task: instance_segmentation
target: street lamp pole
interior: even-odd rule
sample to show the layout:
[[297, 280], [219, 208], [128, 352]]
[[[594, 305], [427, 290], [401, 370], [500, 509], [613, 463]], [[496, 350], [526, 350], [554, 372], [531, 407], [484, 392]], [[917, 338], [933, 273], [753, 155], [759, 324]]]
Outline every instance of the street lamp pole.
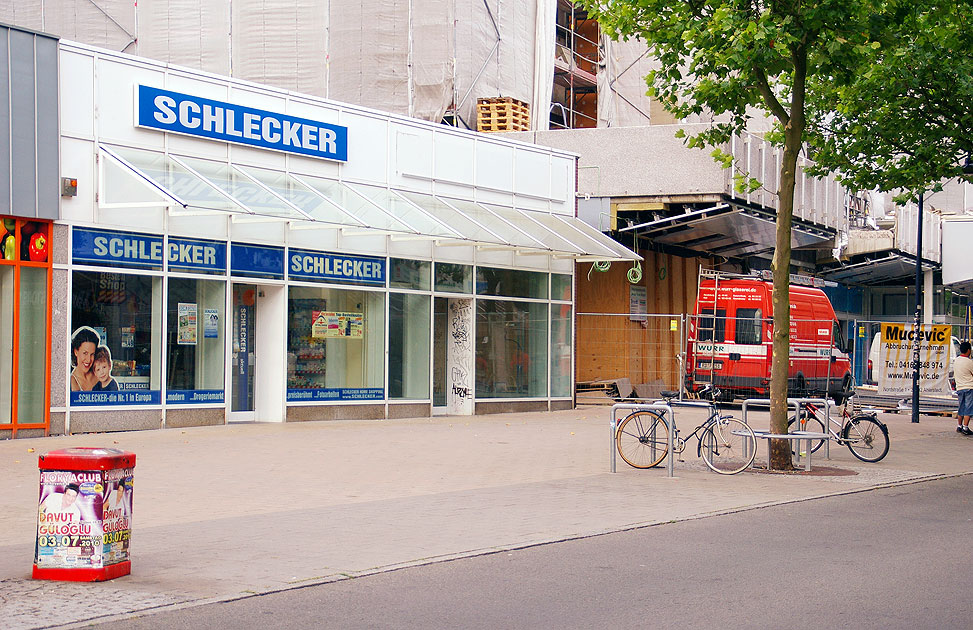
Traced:
[[921, 191], [918, 198], [918, 210], [915, 277], [915, 314], [913, 344], [912, 423], [919, 423], [919, 406], [920, 388], [919, 383], [920, 357], [919, 331], [921, 326], [922, 284], [922, 245], [923, 223], [923, 194]]

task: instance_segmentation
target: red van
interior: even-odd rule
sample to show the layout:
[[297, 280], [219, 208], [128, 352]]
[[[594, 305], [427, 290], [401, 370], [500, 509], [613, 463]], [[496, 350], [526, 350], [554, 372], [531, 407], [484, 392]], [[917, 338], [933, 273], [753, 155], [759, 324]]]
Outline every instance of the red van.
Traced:
[[[728, 394], [740, 397], [768, 397], [771, 374], [773, 314], [772, 283], [755, 277], [728, 279], [701, 278], [694, 315], [690, 320], [687, 350], [687, 387], [691, 392], [711, 382]], [[821, 289], [808, 286], [797, 286], [792, 282], [790, 289], [790, 355], [788, 379], [788, 395], [809, 396], [831, 395], [839, 404], [853, 388], [851, 365], [839, 323], [829, 299]]]

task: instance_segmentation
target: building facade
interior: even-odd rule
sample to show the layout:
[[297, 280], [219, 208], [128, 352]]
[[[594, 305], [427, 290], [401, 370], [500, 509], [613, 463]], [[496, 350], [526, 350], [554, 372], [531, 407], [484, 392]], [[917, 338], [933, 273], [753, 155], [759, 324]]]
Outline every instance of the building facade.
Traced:
[[[636, 258], [633, 253], [575, 218], [576, 156], [116, 53], [13, 29], [3, 29], [11, 40], [31, 39], [36, 76], [60, 77], [30, 104], [39, 132], [52, 126], [58, 139], [27, 155], [12, 136], [13, 162], [45, 163], [31, 178], [44, 193], [26, 205], [18, 189], [26, 179], [7, 181], [13, 203], [4, 214], [12, 254], [2, 263], [4, 290], [15, 298], [4, 314], [10, 350], [21, 359], [6, 371], [12, 392], [36, 389], [38, 396], [10, 396], [10, 422], [0, 424], [7, 436], [264, 421], [405, 417], [567, 407], [573, 404], [574, 270], [577, 260]], [[23, 63], [8, 65], [10, 93], [21, 93]], [[14, 137], [21, 110], [13, 108]]]

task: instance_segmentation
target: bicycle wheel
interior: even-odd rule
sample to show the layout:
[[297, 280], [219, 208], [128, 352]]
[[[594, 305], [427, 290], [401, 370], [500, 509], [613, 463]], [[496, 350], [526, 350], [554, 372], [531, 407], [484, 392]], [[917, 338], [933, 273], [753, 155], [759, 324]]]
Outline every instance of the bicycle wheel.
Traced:
[[735, 474], [741, 472], [752, 465], [756, 454], [756, 438], [751, 428], [742, 421], [731, 418], [719, 418], [707, 427], [700, 437], [699, 444], [700, 454], [707, 465], [714, 471], [721, 474]]
[[872, 463], [877, 462], [884, 458], [890, 449], [890, 442], [887, 428], [870, 415], [860, 415], [851, 418], [845, 425], [842, 431], [842, 438], [854, 456], [863, 461]]
[[[826, 429], [821, 421], [816, 415], [812, 414], [803, 408], [800, 413], [800, 423], [796, 416], [792, 415], [788, 422], [788, 434], [798, 430], [811, 432], [826, 433]], [[790, 440], [792, 444], [792, 454], [796, 454], [795, 450], [799, 447], [802, 449], [806, 448], [807, 440]], [[811, 440], [811, 452], [814, 453], [818, 451], [824, 443], [823, 439]], [[803, 452], [800, 456], [804, 456]]]
[[659, 465], [667, 455], [669, 430], [661, 412], [647, 411], [637, 411], [626, 417], [619, 426], [616, 433], [616, 443], [618, 451], [623, 460], [632, 467], [644, 469]]

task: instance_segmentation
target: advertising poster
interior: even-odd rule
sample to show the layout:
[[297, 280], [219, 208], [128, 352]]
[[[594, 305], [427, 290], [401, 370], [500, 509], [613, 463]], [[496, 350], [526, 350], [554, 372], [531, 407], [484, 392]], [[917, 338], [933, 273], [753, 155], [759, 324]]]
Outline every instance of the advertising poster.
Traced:
[[647, 322], [647, 288], [643, 286], [630, 285], [630, 321]]
[[100, 568], [129, 559], [129, 544], [131, 535], [132, 491], [133, 468], [102, 471], [41, 471], [40, 476], [37, 536], [35, 550], [35, 563], [38, 568]]
[[912, 396], [914, 338], [919, 342], [919, 384], [921, 393], [950, 394], [948, 375], [949, 348], [951, 343], [951, 327], [947, 325], [921, 325], [917, 335], [912, 325], [891, 323], [881, 323], [878, 374], [878, 393], [902, 396]]
[[120, 344], [122, 348], [134, 348], [135, 342], [135, 326], [127, 326], [119, 328], [120, 336]]
[[363, 338], [364, 326], [364, 315], [359, 313], [312, 311], [312, 338], [322, 339], [327, 338]]
[[178, 322], [177, 327], [178, 331], [177, 342], [180, 345], [197, 345], [198, 326], [197, 317], [197, 305], [194, 303], [178, 303]]
[[219, 313], [218, 309], [204, 309], [204, 338], [218, 338], [219, 322]]

